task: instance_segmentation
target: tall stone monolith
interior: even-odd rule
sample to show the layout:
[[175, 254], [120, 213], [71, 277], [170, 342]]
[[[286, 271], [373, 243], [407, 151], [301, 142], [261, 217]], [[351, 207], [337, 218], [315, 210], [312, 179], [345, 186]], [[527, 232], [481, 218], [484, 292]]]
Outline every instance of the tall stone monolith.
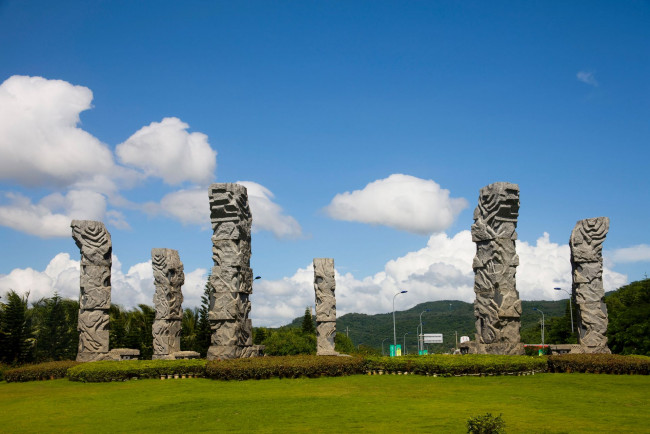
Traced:
[[335, 277], [334, 262], [333, 258], [314, 258], [313, 262], [314, 272], [314, 283], [316, 307], [317, 337], [317, 355], [338, 355], [339, 353], [335, 351], [336, 320]]
[[476, 294], [474, 305], [474, 312], [476, 319], [476, 330], [475, 351], [479, 353], [498, 354], [523, 354], [524, 350], [520, 340], [520, 327], [521, 305], [515, 279], [516, 267], [520, 264], [515, 247], [517, 221], [519, 206], [519, 188], [517, 184], [498, 182], [481, 188], [478, 205], [474, 212], [474, 223], [471, 228], [472, 240], [476, 243], [477, 251], [473, 261], [475, 276], [474, 290]]
[[164, 359], [181, 350], [180, 346], [183, 296], [181, 288], [185, 279], [183, 266], [177, 250], [162, 248], [155, 248], [151, 251], [155, 290], [153, 301], [155, 310], [155, 317], [152, 328], [153, 340], [153, 359]]
[[579, 343], [582, 351], [586, 353], [610, 353], [607, 343], [606, 333], [608, 322], [607, 308], [604, 299], [604, 291], [602, 275], [603, 268], [602, 245], [609, 230], [609, 219], [605, 217], [598, 217], [578, 221], [571, 234], [570, 241], [572, 272], [572, 293], [577, 310], [579, 337]]
[[212, 228], [213, 258], [214, 264], [209, 281], [211, 288], [209, 312], [209, 319], [212, 331], [211, 344], [208, 351], [208, 359], [227, 359], [257, 356], [261, 350], [260, 346], [252, 346], [252, 325], [248, 315], [251, 308], [249, 296], [252, 292], [253, 273], [250, 267], [252, 218], [249, 206], [246, 187], [238, 184], [219, 183], [209, 186], [209, 198]]
[[110, 234], [102, 222], [86, 220], [72, 220], [71, 225], [73, 238], [81, 253], [80, 272], [80, 288], [78, 324], [79, 339], [77, 361], [92, 361], [106, 358], [109, 352], [109, 311], [111, 304], [111, 284], [112, 246]]

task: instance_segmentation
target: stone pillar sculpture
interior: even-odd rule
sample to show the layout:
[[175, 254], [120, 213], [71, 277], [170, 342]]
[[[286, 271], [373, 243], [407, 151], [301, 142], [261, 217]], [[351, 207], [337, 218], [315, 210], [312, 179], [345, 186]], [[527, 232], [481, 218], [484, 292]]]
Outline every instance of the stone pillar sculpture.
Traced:
[[479, 202], [473, 216], [475, 223], [471, 226], [472, 240], [477, 244], [477, 252], [473, 262], [475, 277], [474, 290], [476, 294], [474, 309], [477, 330], [475, 348], [476, 353], [501, 354], [524, 354], [523, 346], [520, 341], [520, 327], [521, 303], [516, 286], [515, 275], [519, 260], [515, 250], [516, 229], [519, 206], [519, 188], [516, 183], [496, 182], [480, 189]]
[[219, 183], [209, 186], [209, 197], [213, 234], [212, 239], [214, 264], [209, 281], [211, 288], [209, 312], [209, 319], [212, 331], [211, 344], [207, 354], [208, 359], [227, 359], [258, 356], [262, 347], [252, 345], [252, 325], [248, 315], [251, 308], [249, 296], [252, 292], [253, 275], [250, 266], [252, 217], [249, 207], [246, 187], [238, 184]]
[[77, 361], [92, 361], [106, 358], [109, 352], [109, 310], [111, 303], [111, 285], [112, 245], [110, 235], [102, 222], [86, 220], [72, 220], [71, 225], [73, 238], [81, 253], [80, 274], [80, 290], [78, 323], [79, 339]]
[[335, 280], [334, 262], [333, 258], [313, 258], [314, 276], [314, 283], [316, 306], [317, 336], [317, 355], [338, 355], [339, 353], [335, 351], [336, 317]]
[[182, 264], [177, 250], [162, 248], [154, 248], [151, 252], [155, 288], [154, 299], [155, 317], [152, 328], [153, 340], [153, 359], [161, 359], [172, 358], [172, 354], [180, 351], [181, 322], [183, 313], [182, 308], [183, 297], [181, 289], [185, 278]]
[[604, 292], [602, 277], [602, 245], [609, 230], [609, 219], [605, 217], [598, 217], [578, 221], [571, 234], [570, 241], [572, 272], [572, 296], [577, 306], [580, 350], [587, 353], [610, 353], [605, 335], [608, 323], [607, 307], [603, 300]]

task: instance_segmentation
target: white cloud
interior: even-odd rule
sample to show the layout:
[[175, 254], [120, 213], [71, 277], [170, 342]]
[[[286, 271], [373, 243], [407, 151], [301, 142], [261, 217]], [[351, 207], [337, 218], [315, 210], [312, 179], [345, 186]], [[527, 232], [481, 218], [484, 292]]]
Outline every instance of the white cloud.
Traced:
[[577, 79], [582, 82], [589, 85], [596, 87], [600, 86], [599, 85], [598, 81], [597, 81], [593, 72], [583, 71], [579, 71], [576, 75]]
[[[423, 302], [439, 300], [460, 300], [473, 303], [475, 296], [473, 289], [474, 279], [472, 264], [476, 246], [471, 240], [470, 231], [461, 231], [451, 238], [442, 233], [432, 235], [424, 248], [387, 262], [383, 270], [371, 276], [358, 279], [350, 273], [342, 274], [336, 273], [337, 316], [352, 312], [372, 314], [392, 311], [393, 296], [402, 289], [409, 292], [394, 299], [396, 310], [404, 310]], [[520, 298], [528, 300], [554, 300], [566, 298], [566, 293], [553, 290], [554, 286], [571, 290], [571, 271], [569, 246], [550, 242], [550, 236], [546, 233], [534, 243], [517, 242], [517, 250], [520, 260], [516, 276]], [[311, 265], [298, 269], [293, 276], [274, 281], [259, 281], [251, 298], [252, 306], [251, 317], [256, 325], [277, 326], [285, 324], [303, 314], [305, 306], [314, 305], [313, 270]], [[627, 277], [610, 269], [606, 264], [603, 275], [605, 291], [615, 289], [627, 283]]]
[[207, 189], [203, 188], [192, 188], [194, 189], [181, 190], [170, 193], [164, 196], [161, 200], [159, 204], [149, 203], [145, 205], [145, 210], [150, 213], [156, 214], [161, 213], [170, 217], [184, 224], [195, 224], [206, 228], [210, 228], [210, 213], [208, 193]]
[[[274, 196], [268, 189], [257, 183], [249, 181], [238, 181], [237, 183], [245, 186], [248, 192], [249, 204], [253, 218], [252, 232], [265, 231], [271, 231], [276, 238], [283, 239], [299, 238], [302, 234], [301, 227], [294, 218], [283, 213], [283, 209], [276, 203], [272, 201]], [[195, 224], [206, 228], [210, 228], [210, 215], [208, 191], [204, 188], [196, 188], [181, 190], [165, 195], [158, 204], [152, 203], [145, 204], [144, 210], [151, 214], [164, 214], [184, 224]]]
[[[55, 291], [64, 298], [79, 299], [80, 262], [72, 259], [68, 253], [59, 253], [50, 262], [44, 271], [39, 271], [29, 268], [12, 270], [8, 275], [0, 275], [0, 295], [4, 296], [9, 290], [13, 290], [22, 295], [30, 292], [29, 302], [53, 296]], [[122, 265], [117, 256], [112, 255], [111, 282], [112, 287], [111, 296], [111, 302], [129, 309], [141, 304], [153, 305], [154, 288], [151, 261], [142, 262], [131, 266], [125, 274], [122, 270]], [[185, 284], [182, 289], [185, 299], [182, 307], [190, 307], [200, 306], [206, 277], [206, 270], [200, 268], [185, 274]]]
[[92, 135], [78, 127], [80, 113], [90, 108], [93, 96], [91, 90], [82, 86], [76, 86], [61, 80], [50, 80], [40, 77], [29, 77], [14, 75], [0, 85], [0, 179], [10, 179], [27, 186], [44, 185], [51, 183], [58, 185], [67, 185], [99, 173], [108, 173], [114, 165], [112, 153], [108, 148]]
[[12, 290], [22, 295], [30, 292], [30, 301], [34, 301], [53, 296], [55, 290], [61, 297], [78, 299], [79, 289], [80, 268], [79, 261], [71, 260], [69, 254], [65, 253], [59, 253], [50, 262], [44, 271], [37, 271], [30, 268], [12, 270], [8, 275], [0, 275], [0, 295]]
[[605, 251], [604, 253], [605, 257], [615, 263], [650, 262], [650, 245], [644, 244], [637, 245], [625, 248], [621, 248], [610, 251]]
[[442, 231], [450, 227], [460, 212], [469, 205], [464, 198], [450, 198], [450, 191], [442, 188], [434, 180], [426, 180], [403, 174], [394, 174], [386, 178], [369, 183], [364, 189], [337, 194], [325, 209], [326, 213], [331, 217], [335, 219], [388, 226], [397, 229], [420, 234], [429, 234]]
[[291, 216], [284, 214], [282, 209], [279, 205], [272, 201], [274, 197], [273, 193], [265, 187], [257, 183], [250, 181], [239, 181], [236, 183], [244, 185], [247, 189], [249, 204], [253, 218], [253, 225], [252, 230], [255, 232], [265, 230], [272, 232], [276, 238], [283, 239], [294, 239], [302, 236], [302, 229], [296, 220]]
[[149, 125], [141, 128], [124, 142], [116, 146], [116, 153], [122, 163], [134, 166], [143, 170], [147, 176], [154, 176], [162, 178], [167, 184], [173, 185], [188, 181], [204, 185], [213, 180], [216, 167], [216, 152], [210, 146], [206, 135], [198, 132], [188, 133], [189, 125], [176, 117], [165, 118], [160, 122], [153, 122]]
[[[41, 237], [45, 238], [52, 237], [67, 237], [71, 236], [70, 224], [72, 219], [78, 219], [101, 220], [106, 214], [106, 200], [104, 196], [96, 192], [85, 190], [71, 190], [65, 196], [59, 193], [55, 193], [45, 197], [35, 204], [28, 198], [16, 193], [8, 193], [4, 196], [10, 201], [5, 205], [0, 205], [0, 225]], [[113, 213], [111, 219], [119, 224], [126, 224], [119, 216]]]

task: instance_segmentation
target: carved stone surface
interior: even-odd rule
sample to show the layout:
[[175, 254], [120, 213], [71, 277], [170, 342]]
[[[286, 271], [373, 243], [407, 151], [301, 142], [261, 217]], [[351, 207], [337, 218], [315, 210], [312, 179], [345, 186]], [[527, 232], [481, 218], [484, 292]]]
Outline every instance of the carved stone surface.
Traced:
[[155, 319], [152, 327], [153, 341], [153, 359], [165, 358], [169, 354], [180, 351], [180, 344], [183, 296], [181, 288], [184, 283], [184, 276], [183, 265], [176, 250], [161, 248], [155, 248], [151, 250], [155, 290], [153, 301], [155, 310]]
[[78, 320], [79, 342], [78, 348], [77, 361], [93, 361], [105, 358], [109, 351], [109, 310], [111, 303], [111, 284], [112, 246], [110, 234], [101, 222], [85, 220], [72, 220], [71, 225], [73, 238], [81, 253], [80, 276], [80, 306]]
[[519, 260], [515, 250], [516, 230], [519, 205], [519, 186], [511, 183], [499, 182], [481, 188], [478, 205], [474, 212], [474, 223], [471, 228], [472, 240], [476, 243], [477, 251], [473, 261], [475, 276], [474, 290], [476, 294], [474, 306], [477, 333], [474, 347], [477, 353], [503, 354], [523, 354], [524, 350], [520, 340], [520, 327], [521, 303], [516, 286], [515, 275]]
[[208, 351], [208, 359], [226, 359], [258, 356], [262, 350], [257, 347], [252, 349], [252, 325], [248, 317], [251, 307], [249, 299], [253, 285], [253, 274], [250, 266], [252, 217], [249, 209], [247, 191], [245, 187], [238, 184], [220, 183], [211, 185], [209, 189], [210, 216], [213, 230], [212, 241], [213, 245], [212, 254], [214, 264], [209, 281], [211, 291], [208, 316], [212, 332], [211, 345]]
[[609, 219], [605, 217], [598, 217], [578, 221], [571, 234], [570, 241], [572, 272], [572, 293], [578, 313], [579, 343], [585, 353], [610, 353], [605, 335], [608, 323], [607, 309], [603, 300], [604, 296], [604, 290], [602, 276], [602, 245], [609, 230]]
[[334, 260], [331, 258], [314, 258], [313, 262], [314, 270], [314, 284], [316, 304], [317, 340], [317, 355], [339, 355], [335, 350], [336, 320], [335, 279]]

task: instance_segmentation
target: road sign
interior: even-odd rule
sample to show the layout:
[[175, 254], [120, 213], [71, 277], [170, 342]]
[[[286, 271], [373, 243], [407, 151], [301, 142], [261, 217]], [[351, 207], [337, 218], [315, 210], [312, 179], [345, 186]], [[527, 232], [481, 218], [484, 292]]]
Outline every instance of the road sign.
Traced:
[[443, 334], [422, 334], [424, 344], [438, 344], [443, 343]]

